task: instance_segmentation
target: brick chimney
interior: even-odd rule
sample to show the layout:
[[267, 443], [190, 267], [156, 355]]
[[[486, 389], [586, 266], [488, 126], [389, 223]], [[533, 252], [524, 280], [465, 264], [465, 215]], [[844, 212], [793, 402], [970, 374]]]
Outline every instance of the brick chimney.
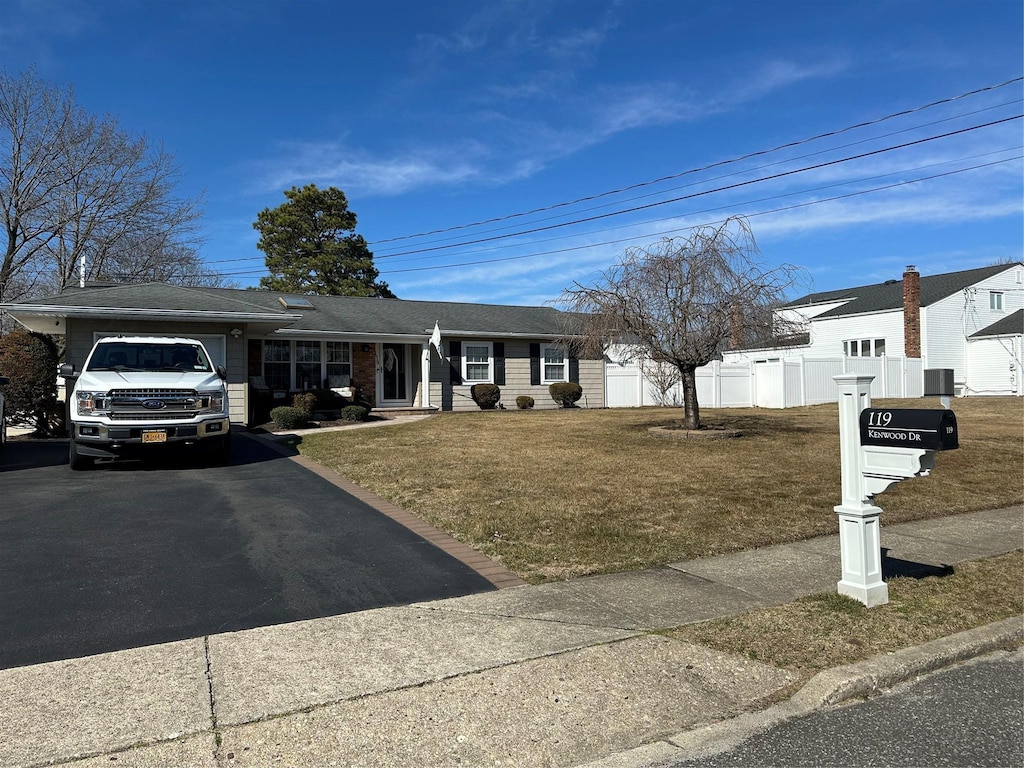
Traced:
[[903, 275], [904, 339], [904, 355], [909, 358], [921, 358], [920, 299], [920, 276], [914, 265], [908, 265]]

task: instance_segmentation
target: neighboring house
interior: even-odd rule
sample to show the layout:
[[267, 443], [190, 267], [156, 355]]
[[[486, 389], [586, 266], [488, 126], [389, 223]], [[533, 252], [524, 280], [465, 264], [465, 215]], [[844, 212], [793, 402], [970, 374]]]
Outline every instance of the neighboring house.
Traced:
[[[215, 362], [226, 367], [232, 399], [232, 421], [249, 424], [258, 391], [288, 403], [292, 393], [326, 387], [346, 391], [377, 409], [475, 410], [469, 388], [480, 381], [498, 384], [505, 407], [513, 407], [517, 395], [531, 395], [539, 408], [556, 407], [546, 388], [556, 381], [580, 382], [584, 393], [580, 407], [604, 406], [604, 360], [575, 358], [558, 342], [571, 334], [572, 315], [547, 307], [527, 307], [330, 296], [302, 296], [266, 291], [187, 287], [151, 283], [76, 287], [55, 296], [0, 305], [3, 310], [31, 330], [66, 336], [66, 360], [80, 368], [96, 339], [106, 335], [177, 335], [203, 340]], [[444, 361], [429, 343], [436, 322], [441, 331]]]
[[889, 357], [920, 358], [923, 369], [953, 368], [957, 395], [1023, 395], [1021, 376], [1024, 294], [1024, 263], [1010, 263], [922, 277], [911, 265], [900, 280], [811, 294], [789, 302], [776, 312], [782, 319], [802, 325], [803, 333], [784, 345], [730, 350], [723, 354], [725, 363], [765, 360]]

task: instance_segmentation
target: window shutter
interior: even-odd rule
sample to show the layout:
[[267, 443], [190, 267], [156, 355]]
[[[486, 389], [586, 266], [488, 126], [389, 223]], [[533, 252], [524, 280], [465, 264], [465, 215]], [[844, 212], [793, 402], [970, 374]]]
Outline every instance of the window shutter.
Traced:
[[531, 385], [536, 386], [541, 384], [540, 343], [531, 343], [529, 347]]
[[573, 383], [579, 383], [579, 358], [570, 355], [569, 362], [569, 381]]
[[449, 344], [449, 358], [451, 369], [451, 383], [454, 385], [461, 385], [463, 382], [461, 374], [461, 341], [451, 341]]
[[506, 384], [504, 343], [500, 342], [493, 342], [494, 371], [494, 383], [499, 386], [503, 386]]

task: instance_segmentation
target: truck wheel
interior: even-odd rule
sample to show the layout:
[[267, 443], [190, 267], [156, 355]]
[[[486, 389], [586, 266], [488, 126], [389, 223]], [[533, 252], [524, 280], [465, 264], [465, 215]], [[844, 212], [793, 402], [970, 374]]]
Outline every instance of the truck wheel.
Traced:
[[69, 464], [72, 471], [80, 471], [88, 469], [92, 467], [94, 463], [94, 459], [90, 457], [86, 457], [79, 454], [76, 442], [71, 438], [69, 450]]

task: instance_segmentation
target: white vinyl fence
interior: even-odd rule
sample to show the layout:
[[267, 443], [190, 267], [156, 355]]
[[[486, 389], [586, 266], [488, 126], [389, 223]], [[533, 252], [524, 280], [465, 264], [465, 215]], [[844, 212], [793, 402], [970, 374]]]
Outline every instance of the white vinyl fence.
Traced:
[[[838, 401], [838, 391], [832, 377], [844, 373], [859, 373], [875, 375], [871, 388], [871, 398], [914, 398], [923, 396], [923, 372], [921, 359], [898, 357], [848, 357], [828, 359], [791, 358], [767, 362], [724, 363], [717, 361], [697, 370], [697, 393], [699, 402], [705, 407], [747, 407], [784, 408]], [[653, 380], [650, 366], [628, 358], [617, 360], [610, 356], [606, 362], [606, 406], [611, 407], [628, 407], [682, 404], [682, 385], [676, 384], [663, 392]], [[622, 357], [622, 350], [612, 350], [609, 354]]]

